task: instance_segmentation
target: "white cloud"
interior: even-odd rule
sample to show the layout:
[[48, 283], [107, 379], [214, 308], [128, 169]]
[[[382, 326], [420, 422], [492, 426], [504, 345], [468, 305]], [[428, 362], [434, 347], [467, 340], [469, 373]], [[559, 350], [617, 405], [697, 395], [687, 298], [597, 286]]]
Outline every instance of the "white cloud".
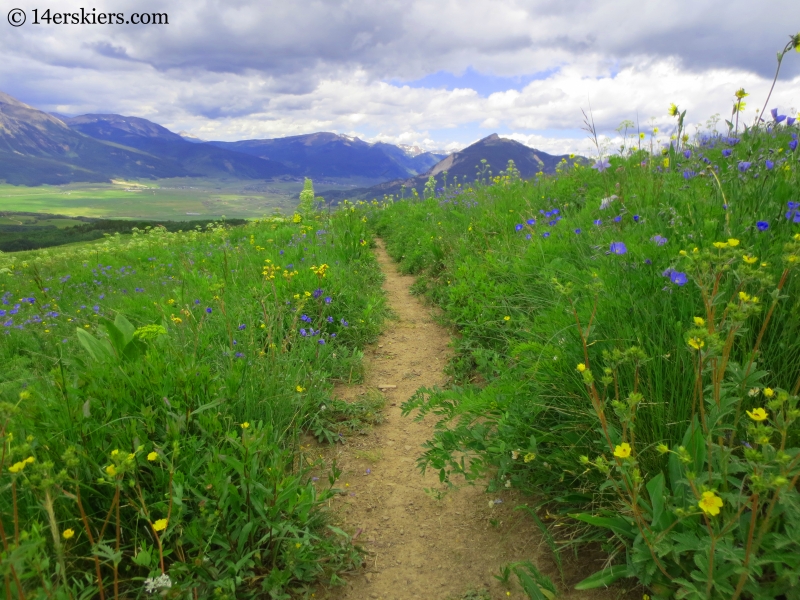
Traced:
[[[493, 131], [551, 152], [586, 151], [581, 125], [581, 109], [590, 106], [599, 129], [610, 135], [624, 118], [666, 127], [673, 122], [665, 113], [670, 101], [688, 110], [687, 121], [698, 124], [715, 113], [729, 113], [733, 91], [743, 85], [751, 94], [747, 117], [766, 96], [774, 66], [774, 53], [788, 38], [775, 25], [776, 13], [786, 22], [799, 12], [793, 0], [775, 0], [768, 11], [754, 11], [751, 2], [729, 1], [646, 3], [630, 0], [560, 2], [556, 0], [448, 0], [444, 1], [360, 0], [273, 2], [205, 0], [163, 0], [156, 10], [169, 13], [169, 26], [83, 26], [29, 25], [5, 31], [0, 43], [0, 89], [40, 108], [66, 113], [111, 112], [147, 117], [176, 131], [185, 130], [205, 139], [227, 140], [337, 131], [369, 140], [413, 144], [429, 149], [458, 148]], [[521, 89], [502, 90], [485, 97], [470, 89], [431, 89], [391, 84], [386, 81], [410, 81], [441, 70], [461, 74], [468, 68], [498, 76], [526, 75], [554, 69], [548, 78], [534, 80]], [[770, 104], [786, 109], [800, 105], [800, 56], [793, 53], [785, 58], [783, 73]], [[141, 2], [121, 0], [97, 5], [98, 11], [142, 11]], [[16, 0], [32, 17], [33, 0]]]

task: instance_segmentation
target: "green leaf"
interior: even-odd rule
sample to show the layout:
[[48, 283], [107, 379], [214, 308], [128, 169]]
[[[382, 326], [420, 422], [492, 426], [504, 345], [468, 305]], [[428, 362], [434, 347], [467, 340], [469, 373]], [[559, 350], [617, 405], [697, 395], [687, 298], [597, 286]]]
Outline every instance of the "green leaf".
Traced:
[[109, 360], [114, 356], [109, 342], [105, 340], [101, 341], [82, 329], [77, 328], [77, 337], [80, 344], [95, 361], [102, 362]]
[[663, 473], [660, 472], [648, 482], [646, 487], [649, 494], [652, 507], [652, 522], [654, 526], [657, 523], [663, 513], [664, 503], [664, 493], [665, 481]]
[[622, 536], [632, 539], [636, 538], [636, 532], [632, 524], [628, 521], [621, 517], [600, 517], [582, 513], [569, 515], [576, 519], [595, 526], [607, 528]]
[[621, 578], [630, 576], [627, 565], [614, 565], [606, 569], [597, 572], [578, 583], [574, 589], [579, 590], [588, 590], [607, 586]]
[[115, 327], [122, 333], [125, 347], [133, 341], [134, 335], [135, 327], [129, 322], [125, 316], [120, 313], [118, 313], [115, 318], [114, 323]]

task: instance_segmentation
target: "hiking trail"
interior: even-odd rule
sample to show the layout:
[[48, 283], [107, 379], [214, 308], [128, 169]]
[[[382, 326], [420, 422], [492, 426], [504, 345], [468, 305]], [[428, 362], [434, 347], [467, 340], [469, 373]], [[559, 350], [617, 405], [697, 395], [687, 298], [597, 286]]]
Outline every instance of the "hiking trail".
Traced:
[[363, 436], [354, 435], [328, 451], [328, 460], [335, 458], [343, 473], [337, 486], [348, 491], [331, 502], [342, 528], [356, 536], [355, 543], [367, 551], [364, 569], [345, 576], [347, 586], [319, 590], [315, 597], [333, 600], [351, 599], [404, 600], [461, 600], [468, 591], [483, 592], [465, 598], [527, 599], [518, 585], [504, 586], [494, 576], [509, 562], [529, 560], [550, 577], [561, 592], [560, 599], [612, 600], [627, 597], [621, 588], [578, 592], [571, 589], [577, 581], [602, 568], [603, 554], [577, 564], [567, 564], [566, 585], [562, 583], [550, 551], [528, 513], [513, 509], [526, 501], [513, 490], [487, 495], [482, 484], [466, 485], [436, 498], [424, 489], [443, 489], [434, 470], [422, 475], [415, 463], [423, 451], [422, 444], [432, 436], [435, 417], [429, 415], [422, 423], [401, 415], [401, 404], [411, 397], [419, 387], [443, 386], [447, 380], [443, 370], [449, 359], [449, 332], [434, 321], [433, 309], [409, 293], [415, 278], [400, 274], [379, 240], [376, 255], [385, 276], [384, 288], [389, 308], [395, 314], [376, 343], [365, 351], [365, 383], [337, 386], [335, 394], [346, 401], [377, 388], [386, 397], [385, 421]]

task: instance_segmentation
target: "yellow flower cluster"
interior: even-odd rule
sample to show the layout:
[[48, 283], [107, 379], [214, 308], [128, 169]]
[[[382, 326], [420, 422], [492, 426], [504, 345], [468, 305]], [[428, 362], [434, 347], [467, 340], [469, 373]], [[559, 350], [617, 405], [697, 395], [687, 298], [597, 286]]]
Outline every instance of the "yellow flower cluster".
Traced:
[[[276, 273], [281, 271], [281, 267], [277, 265], [267, 264], [263, 268], [262, 275], [266, 278], [270, 280], [274, 280]], [[268, 259], [264, 262], [271, 263], [271, 260]], [[284, 276], [286, 276], [286, 272], [284, 270]]]
[[329, 268], [329, 264], [321, 264], [319, 267], [315, 265], [311, 267], [311, 271], [315, 273], [319, 277], [326, 277], [326, 272]]

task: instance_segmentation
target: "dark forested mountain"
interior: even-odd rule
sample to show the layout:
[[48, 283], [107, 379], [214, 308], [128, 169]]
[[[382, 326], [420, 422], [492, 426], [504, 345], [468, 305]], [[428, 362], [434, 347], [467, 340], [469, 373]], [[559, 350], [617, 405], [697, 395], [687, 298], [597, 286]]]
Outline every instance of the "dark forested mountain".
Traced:
[[106, 181], [112, 177], [139, 178], [169, 177], [189, 174], [178, 165], [165, 163], [157, 157], [136, 149], [101, 142], [71, 129], [60, 119], [22, 103], [0, 91], [0, 180], [19, 185], [59, 184], [74, 181]]
[[[483, 177], [497, 175], [507, 167], [509, 160], [513, 160], [522, 178], [531, 178], [538, 172], [553, 173], [558, 163], [564, 158], [570, 164], [584, 159], [580, 158], [572, 159], [565, 155], [553, 155], [531, 148], [513, 140], [501, 138], [495, 133], [465, 148], [448, 156], [423, 173], [415, 177], [385, 182], [369, 188], [362, 188], [345, 192], [321, 193], [329, 201], [337, 201], [344, 198], [381, 198], [385, 195], [391, 194], [396, 196], [404, 193], [408, 196], [414, 188], [421, 194], [426, 183], [431, 176], [435, 179], [437, 189], [445, 183], [445, 172], [448, 185], [457, 182], [472, 182], [479, 177], [479, 171], [483, 171]], [[484, 165], [481, 160], [487, 160]]]
[[194, 143], [175, 133], [146, 119], [110, 114], [89, 114], [67, 119], [66, 123], [70, 128], [98, 140], [119, 144], [141, 150], [175, 164], [192, 176], [207, 177], [233, 177], [245, 179], [264, 179], [287, 174], [294, 174], [295, 170], [280, 162], [264, 159], [202, 143]]
[[411, 155], [399, 147], [383, 143], [371, 144], [359, 139], [333, 133], [318, 133], [281, 138], [230, 142], [208, 142], [213, 145], [270, 160], [279, 161], [297, 170], [301, 175], [311, 177], [360, 177], [390, 179], [406, 178], [422, 172], [441, 159], [441, 155], [426, 153]]

